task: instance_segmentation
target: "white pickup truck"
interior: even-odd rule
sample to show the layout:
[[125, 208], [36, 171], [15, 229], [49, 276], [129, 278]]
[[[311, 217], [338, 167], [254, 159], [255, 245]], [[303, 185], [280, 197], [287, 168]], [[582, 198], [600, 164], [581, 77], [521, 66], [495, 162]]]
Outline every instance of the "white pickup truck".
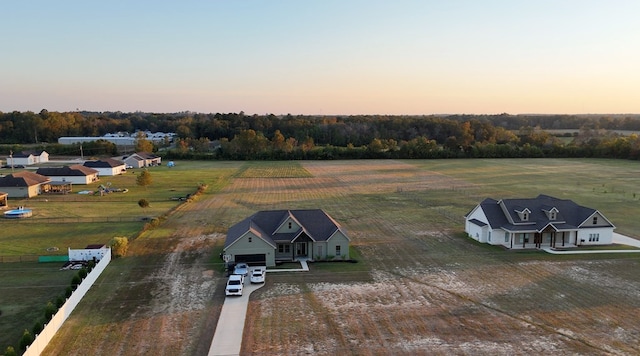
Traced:
[[243, 291], [244, 277], [243, 275], [239, 275], [233, 274], [229, 276], [226, 287], [226, 296], [230, 296], [234, 295], [241, 296]]

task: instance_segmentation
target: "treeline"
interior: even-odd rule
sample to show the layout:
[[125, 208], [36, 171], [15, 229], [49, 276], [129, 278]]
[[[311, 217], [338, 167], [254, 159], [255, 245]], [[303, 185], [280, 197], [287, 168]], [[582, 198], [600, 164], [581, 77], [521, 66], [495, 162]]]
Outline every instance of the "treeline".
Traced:
[[[206, 114], [187, 112], [164, 114], [151, 113], [93, 112], [50, 112], [43, 109], [40, 113], [26, 112], [0, 113], [0, 144], [39, 144], [52, 154], [78, 154], [78, 150], [83, 148], [93, 155], [106, 154], [113, 155], [116, 147], [105, 142], [83, 147], [59, 147], [55, 143], [61, 136], [102, 136], [107, 133], [125, 132], [132, 133], [138, 130], [176, 133], [178, 138], [173, 147], [164, 149], [159, 153], [170, 158], [251, 159], [299, 159], [499, 157], [613, 157], [637, 159], [637, 137], [617, 135], [614, 130], [640, 131], [640, 115], [457, 115], [401, 116], [379, 115], [346, 116], [274, 115], [246, 115], [242, 112]], [[580, 130], [577, 135], [553, 136], [547, 130]]]

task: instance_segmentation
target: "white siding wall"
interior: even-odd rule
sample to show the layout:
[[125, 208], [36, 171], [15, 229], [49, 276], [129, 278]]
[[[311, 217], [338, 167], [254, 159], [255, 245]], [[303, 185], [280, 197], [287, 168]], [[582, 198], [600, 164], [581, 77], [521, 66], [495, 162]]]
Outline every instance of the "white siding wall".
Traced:
[[[611, 228], [589, 228], [587, 229], [582, 229], [578, 231], [577, 244], [582, 245], [604, 245], [612, 243], [613, 229]], [[596, 241], [590, 241], [590, 236], [592, 237], [596, 236], [597, 234], [598, 240]]]

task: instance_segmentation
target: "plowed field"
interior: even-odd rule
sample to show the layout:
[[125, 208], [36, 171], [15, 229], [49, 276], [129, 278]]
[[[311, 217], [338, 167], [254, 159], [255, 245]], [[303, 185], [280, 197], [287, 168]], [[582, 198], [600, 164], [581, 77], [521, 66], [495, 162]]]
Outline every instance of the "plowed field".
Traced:
[[[229, 182], [175, 211], [161, 228], [134, 242], [133, 255], [146, 263], [115, 261], [107, 276], [65, 326], [47, 354], [206, 354], [224, 296], [221, 289], [224, 282], [212, 248], [221, 244], [227, 227], [260, 209], [323, 208], [345, 227], [369, 270], [326, 272], [313, 267], [308, 274], [269, 274], [266, 287], [252, 294], [241, 354], [253, 355], [307, 354], [330, 355], [440, 355], [510, 355], [555, 354], [633, 355], [640, 353], [640, 258], [634, 255], [554, 256], [536, 252], [515, 253], [474, 243], [461, 235], [463, 216], [484, 197], [503, 190], [495, 180], [482, 182], [482, 171], [457, 174], [447, 170], [446, 160], [427, 166], [421, 161], [364, 161], [302, 162], [311, 176], [267, 173], [260, 177], [227, 174]], [[583, 179], [597, 181], [599, 161], [584, 163], [594, 168], [582, 172]], [[561, 160], [539, 161], [562, 171]], [[247, 172], [246, 163], [237, 163], [236, 172]], [[512, 159], [510, 169], [518, 171], [518, 161]], [[571, 185], [570, 170], [565, 184]], [[519, 184], [508, 186], [518, 192]], [[628, 167], [630, 175], [639, 173]]]

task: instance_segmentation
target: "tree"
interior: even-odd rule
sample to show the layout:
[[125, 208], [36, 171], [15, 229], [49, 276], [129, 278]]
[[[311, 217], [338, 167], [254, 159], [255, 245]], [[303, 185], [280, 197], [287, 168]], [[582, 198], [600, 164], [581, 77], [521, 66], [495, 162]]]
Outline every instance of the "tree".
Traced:
[[153, 148], [154, 148], [153, 142], [150, 141], [146, 139], [146, 136], [144, 132], [140, 131], [139, 131], [136, 136], [136, 143], [135, 150], [138, 152], [153, 152]]
[[145, 199], [143, 198], [139, 200], [138, 203], [139, 206], [144, 209], [145, 208], [149, 207], [149, 202]]
[[147, 188], [146, 187], [152, 184], [152, 178], [150, 172], [146, 169], [145, 169], [137, 176], [136, 181], [137, 185]]
[[116, 257], [122, 257], [126, 255], [128, 248], [128, 238], [126, 237], [115, 237], [110, 241], [109, 245], [112, 251], [112, 254]]

